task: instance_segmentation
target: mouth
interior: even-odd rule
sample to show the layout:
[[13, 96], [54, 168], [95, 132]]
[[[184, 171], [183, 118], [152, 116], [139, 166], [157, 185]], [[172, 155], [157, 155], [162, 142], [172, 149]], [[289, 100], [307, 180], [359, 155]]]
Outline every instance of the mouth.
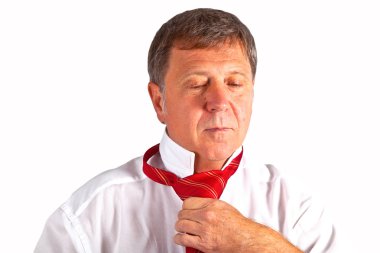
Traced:
[[211, 127], [213, 128], [208, 128], [204, 131], [211, 132], [223, 132], [227, 131], [232, 130], [232, 128], [222, 127]]

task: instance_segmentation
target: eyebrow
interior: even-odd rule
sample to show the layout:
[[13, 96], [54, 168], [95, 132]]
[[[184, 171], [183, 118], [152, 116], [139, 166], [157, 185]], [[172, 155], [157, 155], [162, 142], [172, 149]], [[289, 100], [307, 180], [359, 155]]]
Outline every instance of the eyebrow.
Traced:
[[245, 78], [249, 79], [249, 76], [246, 76], [248, 75], [240, 71], [235, 70], [228, 72], [229, 75], [233, 74], [231, 75], [240, 75], [244, 77]]
[[203, 71], [196, 71], [194, 72], [186, 73], [186, 74], [182, 76], [179, 80], [181, 81], [179, 82], [184, 82], [190, 80], [192, 79], [190, 78], [199, 77], [206, 77], [207, 79], [209, 78], [207, 72]]
[[[185, 74], [181, 80], [185, 80], [194, 76], [204, 76], [209, 77], [209, 72], [205, 71], [193, 71], [195, 72], [190, 72]], [[228, 72], [227, 71], [226, 75], [239, 75], [244, 77], [245, 78], [249, 79], [250, 77], [245, 73], [241, 71], [235, 70], [233, 70]]]

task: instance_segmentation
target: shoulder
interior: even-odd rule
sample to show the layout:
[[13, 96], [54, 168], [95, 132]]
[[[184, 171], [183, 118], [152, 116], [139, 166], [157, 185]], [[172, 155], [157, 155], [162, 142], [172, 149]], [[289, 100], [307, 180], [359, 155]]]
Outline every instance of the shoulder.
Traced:
[[286, 180], [281, 171], [277, 167], [272, 164], [267, 164], [258, 159], [253, 159], [246, 156], [243, 156], [241, 172], [246, 177], [250, 178], [253, 184], [278, 184], [285, 183]]
[[[311, 203], [312, 196], [313, 194], [305, 182], [300, 178], [293, 175], [286, 174], [287, 170], [281, 171], [279, 168], [272, 164], [266, 164], [258, 159], [254, 159], [244, 158], [244, 165], [240, 173], [241, 173], [240, 179], [246, 186], [249, 189], [253, 192], [260, 193], [260, 195], [265, 196], [267, 202], [270, 201], [272, 205], [278, 206], [278, 208], [288, 208], [296, 210], [296, 209], [305, 208]], [[317, 196], [313, 196], [314, 199]]]
[[137, 158], [133, 159], [117, 168], [106, 171], [98, 175], [91, 179], [72, 194], [70, 198], [62, 205], [60, 209], [66, 213], [77, 216], [96, 198], [100, 195], [108, 193], [121, 186], [143, 182], [146, 178], [146, 177], [142, 170], [142, 156]]
[[281, 185], [286, 188], [292, 188], [290, 189], [305, 191], [305, 185], [303, 185], [300, 179], [285, 173], [289, 170], [279, 168], [273, 164], [263, 162], [262, 160], [254, 155], [250, 156], [248, 155], [244, 155], [242, 160], [242, 164], [241, 173], [245, 173], [243, 174], [251, 179], [253, 184], [254, 183], [273, 185]]
[[[319, 252], [328, 252], [333, 247], [335, 239], [335, 229], [330, 214], [324, 207], [325, 205], [321, 197], [315, 190], [311, 188], [307, 181], [303, 178], [293, 174], [289, 176], [287, 168], [283, 168], [283, 171], [272, 164], [266, 164], [261, 162], [256, 159], [250, 159], [246, 158], [241, 172], [243, 176], [239, 179], [244, 181], [246, 186], [242, 193], [252, 192], [252, 199], [245, 199], [245, 203], [251, 201], [255, 209], [252, 213], [254, 214], [254, 219], [275, 229], [280, 232], [289, 240], [294, 244], [305, 250], [312, 248]], [[317, 249], [326, 249], [320, 251]]]
[[265, 166], [268, 170], [268, 174], [270, 174], [270, 180], [267, 181], [271, 183], [272, 191], [272, 200], [279, 204], [279, 209], [286, 219], [291, 228], [291, 234], [296, 235], [295, 238], [305, 238], [299, 242], [303, 242], [311, 239], [319, 243], [324, 243], [332, 247], [335, 232], [329, 210], [325, 210], [325, 204], [320, 195], [313, 189], [301, 178], [288, 175], [284, 175], [273, 164], [266, 164]]

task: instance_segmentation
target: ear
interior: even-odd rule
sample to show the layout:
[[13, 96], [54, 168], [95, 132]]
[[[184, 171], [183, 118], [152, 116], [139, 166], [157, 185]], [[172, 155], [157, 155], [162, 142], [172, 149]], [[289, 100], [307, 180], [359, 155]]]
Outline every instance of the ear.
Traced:
[[153, 105], [156, 112], [157, 117], [161, 123], [165, 124], [165, 120], [164, 101], [164, 94], [161, 93], [160, 89], [158, 84], [151, 82], [149, 82], [148, 87], [148, 91]]

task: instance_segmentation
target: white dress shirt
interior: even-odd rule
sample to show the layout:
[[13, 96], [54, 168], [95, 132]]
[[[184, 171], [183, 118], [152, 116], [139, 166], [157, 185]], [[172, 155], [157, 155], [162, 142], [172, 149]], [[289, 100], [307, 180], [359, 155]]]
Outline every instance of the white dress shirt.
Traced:
[[[185, 252], [185, 248], [174, 243], [172, 238], [176, 233], [174, 227], [182, 202], [171, 187], [154, 182], [143, 173], [142, 166], [142, 156], [130, 161], [118, 168], [104, 172], [91, 180], [79, 189], [59, 208], [52, 215], [48, 220], [41, 237], [35, 249], [35, 253], [119, 253], [123, 252], [160, 253], [168, 253]], [[230, 204], [236, 208], [245, 216], [257, 222], [264, 224], [281, 233], [285, 238], [305, 252], [330, 252], [335, 239], [335, 233], [332, 225], [325, 215], [323, 209], [308, 196], [289, 185], [273, 166], [257, 164], [249, 158], [249, 150], [244, 150], [244, 154], [238, 169], [230, 179], [220, 199]], [[176, 144], [164, 133], [160, 146], [160, 153], [152, 157], [149, 161], [151, 165], [168, 170], [182, 177], [193, 174], [195, 155]], [[242, 149], [238, 149], [229, 159], [233, 159]]]

